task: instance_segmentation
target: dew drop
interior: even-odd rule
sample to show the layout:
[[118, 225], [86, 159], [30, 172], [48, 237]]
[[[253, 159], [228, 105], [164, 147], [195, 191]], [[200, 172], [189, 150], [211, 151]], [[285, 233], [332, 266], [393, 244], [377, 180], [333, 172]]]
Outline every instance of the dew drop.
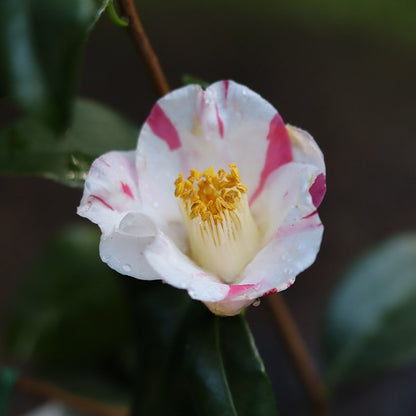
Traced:
[[153, 206], [154, 208], [158, 208], [159, 207], [159, 203], [157, 202], [153, 202]]
[[258, 297], [252, 304], [252, 306], [257, 307], [261, 304], [261, 301]]
[[122, 267], [122, 269], [126, 272], [130, 272], [132, 268], [131, 267], [129, 264], [124, 264]]

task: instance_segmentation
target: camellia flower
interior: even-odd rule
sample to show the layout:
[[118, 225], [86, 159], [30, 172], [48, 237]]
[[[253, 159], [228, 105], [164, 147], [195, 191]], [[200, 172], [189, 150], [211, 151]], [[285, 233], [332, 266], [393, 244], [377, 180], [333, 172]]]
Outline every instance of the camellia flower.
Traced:
[[199, 85], [189, 85], [167, 94], [155, 104], [140, 133], [137, 151], [108, 153], [95, 160], [86, 179], [84, 194], [77, 212], [100, 226], [102, 233], [100, 251], [101, 259], [118, 272], [144, 280], [160, 279], [180, 289], [186, 289], [191, 297], [205, 303], [210, 310], [219, 315], [233, 315], [262, 296], [289, 288], [299, 273], [312, 264], [319, 250], [323, 229], [317, 210], [325, 192], [325, 167], [322, 153], [312, 137], [303, 130], [284, 124], [278, 112], [264, 99], [246, 87], [231, 81], [220, 81], [203, 90]]

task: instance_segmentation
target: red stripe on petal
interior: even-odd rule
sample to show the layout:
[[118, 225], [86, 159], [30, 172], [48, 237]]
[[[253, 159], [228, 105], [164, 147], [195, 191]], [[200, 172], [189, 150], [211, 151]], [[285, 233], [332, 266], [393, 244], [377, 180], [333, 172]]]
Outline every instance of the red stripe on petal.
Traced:
[[225, 99], [226, 101], [228, 97], [229, 85], [229, 80], [225, 80], [223, 81], [224, 85], [224, 93]]
[[293, 224], [283, 226], [278, 229], [273, 238], [278, 238], [287, 237], [304, 232], [310, 231], [314, 229], [322, 227], [323, 224], [321, 222], [317, 222], [317, 218], [314, 216], [309, 216], [304, 218]]
[[216, 105], [215, 104], [215, 108], [217, 120], [220, 137], [223, 138], [224, 136], [224, 125], [223, 121], [219, 112], [218, 106]]
[[238, 294], [255, 286], [254, 284], [247, 284], [245, 285], [229, 285], [229, 291], [227, 295], [227, 298], [234, 296]]
[[121, 185], [123, 193], [132, 199], [134, 199], [134, 196], [131, 189], [127, 183], [121, 182]]
[[315, 210], [314, 211], [307, 215], [302, 218], [303, 219], [307, 219], [319, 213], [317, 212], [319, 211]]
[[105, 166], [110, 167], [112, 166], [102, 157], [101, 157], [97, 159], [105, 165]]
[[154, 134], [166, 142], [171, 150], [175, 150], [181, 146], [180, 138], [176, 129], [172, 122], [163, 110], [158, 103], [156, 103], [146, 121], [152, 130]]
[[319, 207], [323, 199], [326, 192], [326, 180], [325, 175], [322, 173], [317, 176], [317, 177], [312, 185], [309, 190], [310, 196], [311, 194], [313, 204], [317, 208]]
[[275, 288], [272, 289], [263, 294], [263, 296], [266, 296], [277, 293], [277, 289]]
[[114, 208], [103, 199], [100, 197], [96, 195], [91, 194], [90, 197], [91, 198], [93, 198], [97, 200], [107, 207], [108, 208], [113, 211], [114, 211]]
[[257, 188], [251, 197], [250, 204], [252, 204], [262, 191], [266, 181], [270, 174], [285, 164], [291, 162], [293, 159], [292, 149], [288, 132], [282, 119], [278, 113], [276, 114], [270, 123], [267, 139], [269, 142], [266, 154], [265, 163], [260, 178], [260, 182]]

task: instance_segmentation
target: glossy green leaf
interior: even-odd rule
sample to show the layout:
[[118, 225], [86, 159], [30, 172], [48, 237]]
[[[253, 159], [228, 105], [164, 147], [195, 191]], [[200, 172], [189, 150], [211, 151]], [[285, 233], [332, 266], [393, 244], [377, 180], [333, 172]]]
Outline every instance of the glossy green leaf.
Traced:
[[243, 317], [219, 318], [210, 313], [202, 303], [191, 300], [186, 292], [159, 283], [149, 282], [142, 283], [132, 280], [129, 292], [135, 307], [135, 319], [139, 345], [139, 363], [133, 415], [222, 415], [242, 416], [249, 415], [277, 415], [276, 406], [271, 387], [249, 329]]
[[346, 274], [332, 296], [326, 312], [324, 324], [324, 337], [328, 361], [328, 381], [333, 388], [344, 381], [367, 375], [416, 359], [416, 234], [407, 234], [393, 238], [359, 259]]
[[207, 88], [210, 84], [210, 83], [203, 80], [202, 79], [189, 74], [184, 74], [182, 77], [182, 84], [184, 85], [195, 84], [199, 85], [203, 88]]
[[100, 260], [98, 254], [99, 234], [94, 226], [75, 226], [65, 230], [46, 246], [35, 263], [27, 272], [23, 284], [12, 303], [6, 336], [4, 341], [8, 355], [22, 362], [29, 362], [45, 368], [89, 366], [107, 359], [107, 365], [111, 365], [110, 357], [121, 353], [131, 342], [131, 322], [126, 305], [124, 294], [117, 275]]
[[61, 131], [69, 124], [76, 87], [79, 63], [83, 45], [90, 31], [107, 5], [108, 0], [1, 0], [0, 5], [0, 63], [0, 90], [12, 99], [27, 112], [41, 119], [55, 131]]
[[277, 415], [276, 405], [273, 391], [262, 361], [258, 351], [253, 337], [246, 321], [242, 315], [238, 315], [234, 317], [219, 320], [222, 353], [224, 358], [224, 365], [236, 409], [239, 416], [249, 416], [253, 415], [262, 416], [270, 416]]
[[138, 129], [114, 112], [103, 105], [87, 100], [79, 100], [76, 105], [73, 123], [69, 129], [59, 141], [55, 140], [54, 134], [38, 121], [32, 118], [25, 118], [9, 126], [0, 132], [0, 172], [5, 173], [34, 175], [45, 177], [72, 186], [82, 186], [92, 161], [101, 154], [113, 150], [130, 150], [135, 148], [138, 134]]
[[[189, 377], [189, 387], [193, 401], [197, 407], [200, 414], [209, 416], [215, 414], [227, 416], [236, 416], [238, 415], [230, 385], [224, 365], [224, 359], [220, 339], [219, 318], [212, 316], [210, 312], [206, 311], [202, 311], [191, 327], [187, 339], [187, 349], [184, 357]], [[235, 339], [235, 348], [239, 348], [238, 339]], [[248, 392], [244, 390], [236, 394], [247, 394]]]

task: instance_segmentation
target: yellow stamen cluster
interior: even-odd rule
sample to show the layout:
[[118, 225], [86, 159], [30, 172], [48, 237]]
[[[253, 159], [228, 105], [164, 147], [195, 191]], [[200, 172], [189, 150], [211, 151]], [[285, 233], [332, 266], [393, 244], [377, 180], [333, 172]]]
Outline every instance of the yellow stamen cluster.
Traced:
[[221, 169], [216, 173], [212, 167], [202, 172], [192, 168], [190, 176], [185, 181], [182, 172], [175, 182], [175, 196], [181, 198], [186, 204], [188, 208], [188, 215], [192, 219], [199, 217], [204, 221], [209, 221], [213, 219], [216, 224], [219, 221], [223, 222], [223, 215], [225, 210], [232, 211], [236, 210], [236, 203], [240, 201], [241, 195], [247, 193], [247, 187], [241, 183], [241, 179], [236, 164], [229, 163], [230, 171], [228, 175], [225, 170]]
[[202, 172], [192, 168], [189, 177], [185, 180], [182, 173], [175, 182], [175, 195], [178, 199], [179, 208], [187, 230], [190, 250], [189, 254], [193, 261], [205, 269], [217, 275], [220, 280], [229, 283], [236, 282], [240, 273], [257, 252], [259, 245], [259, 231], [251, 215], [247, 195], [247, 187], [241, 183], [241, 179], [236, 165], [231, 162], [229, 174], [222, 168], [216, 173], [212, 167]]

